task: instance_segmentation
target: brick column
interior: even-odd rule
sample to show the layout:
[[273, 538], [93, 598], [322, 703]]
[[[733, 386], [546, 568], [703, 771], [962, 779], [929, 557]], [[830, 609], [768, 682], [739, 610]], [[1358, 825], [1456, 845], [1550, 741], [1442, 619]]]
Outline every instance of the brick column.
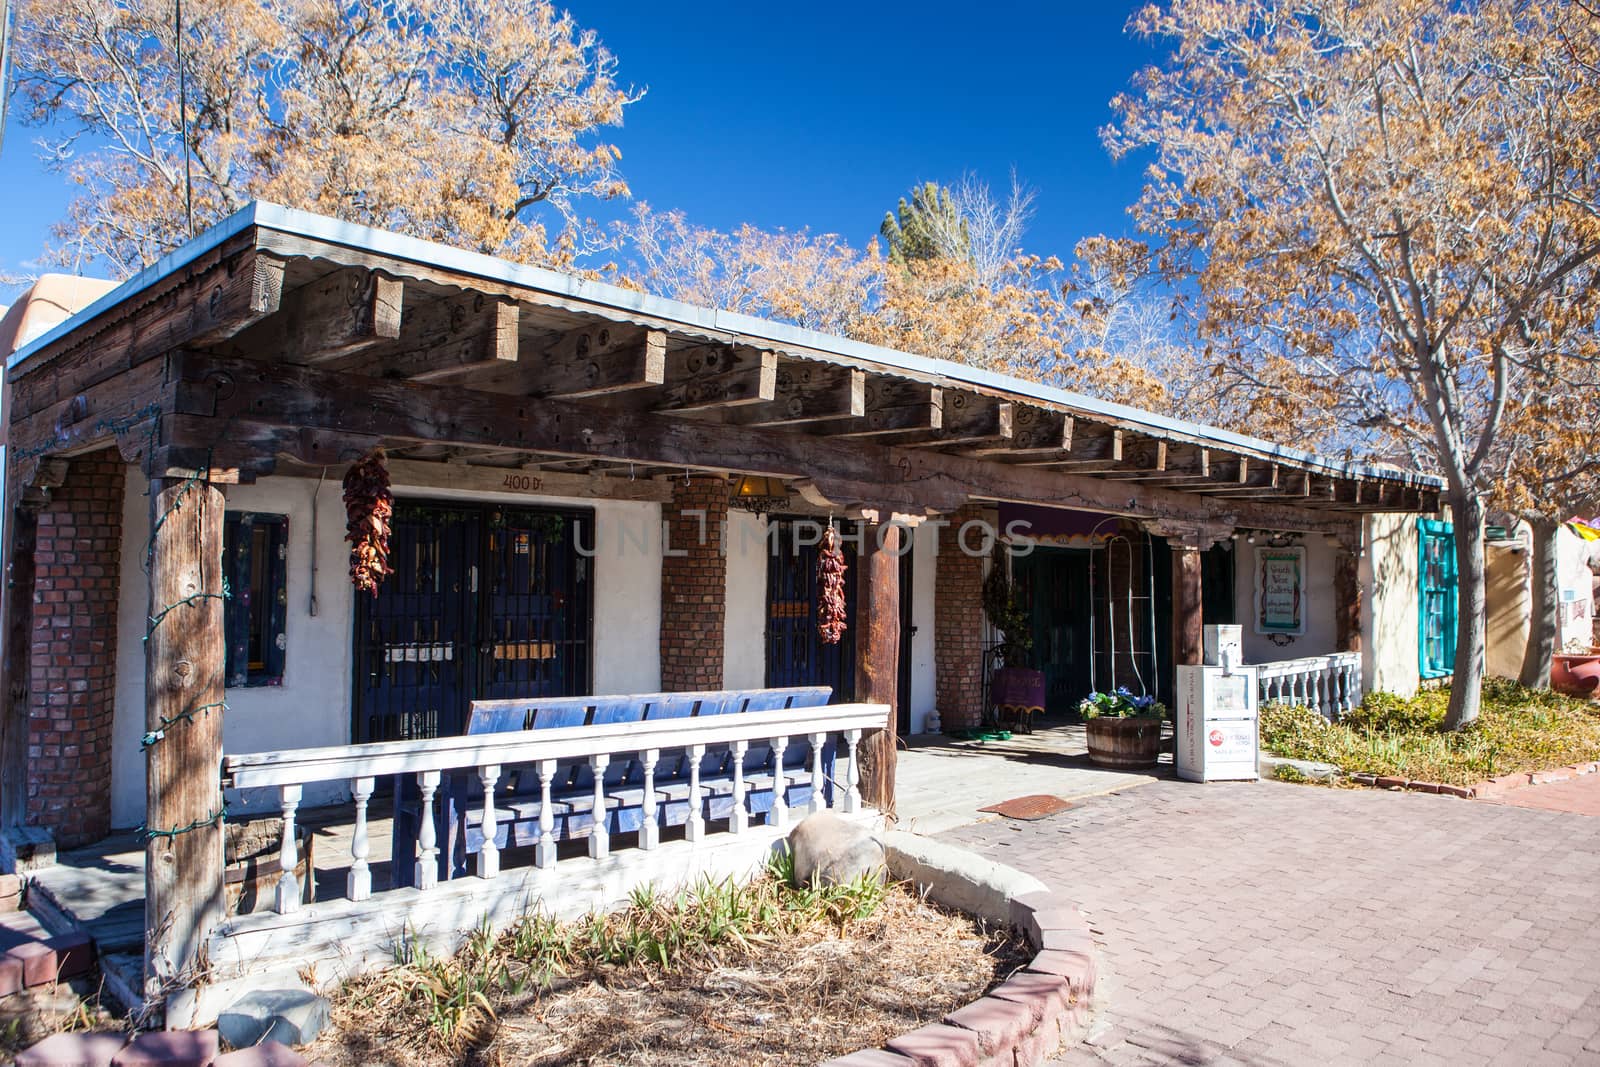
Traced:
[[52, 829], [59, 847], [72, 847], [99, 839], [109, 833], [111, 760], [125, 464], [113, 449], [72, 460], [64, 481], [38, 516], [28, 759], [28, 821]]
[[966, 522], [983, 518], [981, 508], [968, 505], [948, 517], [949, 525], [939, 527], [936, 570], [934, 627], [936, 679], [936, 705], [944, 730], [955, 730], [979, 726], [982, 719], [982, 646], [983, 624], [982, 594], [985, 540], [975, 530], [967, 539], [973, 554], [964, 553], [959, 542], [960, 527]]
[[727, 563], [723, 544], [728, 508], [728, 486], [724, 477], [695, 475], [687, 484], [682, 477], [673, 479], [673, 500], [661, 508], [667, 537], [662, 565], [660, 647], [661, 688], [666, 691], [715, 690], [723, 688], [724, 631]]

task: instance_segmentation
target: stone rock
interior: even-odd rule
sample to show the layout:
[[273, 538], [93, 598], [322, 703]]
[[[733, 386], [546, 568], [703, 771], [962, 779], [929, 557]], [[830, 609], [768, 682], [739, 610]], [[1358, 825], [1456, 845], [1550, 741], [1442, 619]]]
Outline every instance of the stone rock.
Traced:
[[114, 1057], [124, 1046], [127, 1035], [119, 1033], [58, 1033], [47, 1038], [18, 1055], [15, 1062], [19, 1067], [109, 1067]]
[[212, 1063], [211, 1067], [307, 1067], [308, 1061], [298, 1053], [277, 1041], [268, 1041], [219, 1056]]
[[143, 1032], [111, 1059], [111, 1067], [204, 1067], [209, 1067], [219, 1052], [218, 1033], [213, 1030], [165, 1030]]
[[793, 855], [796, 882], [802, 885], [836, 885], [848, 883], [864, 875], [884, 877], [885, 856], [883, 847], [868, 828], [848, 821], [830, 812], [812, 813], [801, 821], [788, 836], [788, 845]]
[[235, 1048], [243, 1048], [270, 1040], [293, 1046], [308, 1044], [316, 1039], [329, 1021], [329, 1002], [309, 988], [257, 990], [243, 996], [218, 1016], [217, 1026], [223, 1038]]

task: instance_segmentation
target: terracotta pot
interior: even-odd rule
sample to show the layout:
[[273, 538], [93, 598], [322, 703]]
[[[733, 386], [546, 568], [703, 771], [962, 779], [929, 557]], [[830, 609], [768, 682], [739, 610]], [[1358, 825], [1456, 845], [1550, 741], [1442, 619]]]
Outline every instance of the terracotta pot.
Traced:
[[1557, 653], [1552, 657], [1551, 672], [1551, 688], [1558, 692], [1575, 697], [1594, 697], [1600, 694], [1600, 652], [1591, 651], [1587, 653]]
[[1147, 768], [1157, 765], [1162, 745], [1162, 719], [1148, 717], [1112, 718], [1103, 716], [1087, 719], [1086, 724], [1088, 751], [1091, 762], [1097, 765], [1118, 768]]

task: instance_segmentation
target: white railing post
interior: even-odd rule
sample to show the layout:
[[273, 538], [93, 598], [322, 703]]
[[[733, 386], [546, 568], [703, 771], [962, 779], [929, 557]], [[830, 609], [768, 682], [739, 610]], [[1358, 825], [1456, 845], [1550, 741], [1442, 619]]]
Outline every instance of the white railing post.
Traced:
[[702, 840], [705, 835], [705, 825], [702, 808], [700, 777], [700, 769], [706, 746], [702, 743], [689, 746], [688, 753], [691, 761], [688, 799], [689, 807], [685, 829], [686, 839], [692, 842]]
[[549, 869], [555, 865], [557, 856], [556, 844], [553, 831], [554, 817], [552, 806], [552, 780], [556, 772], [557, 764], [556, 760], [542, 760], [537, 762], [537, 772], [540, 784], [541, 802], [539, 818], [540, 834], [535, 856], [536, 866], [542, 869]]
[[748, 828], [749, 822], [746, 804], [746, 788], [743, 767], [743, 762], [748, 750], [748, 740], [738, 740], [732, 743], [733, 775], [733, 807], [730, 818], [730, 831], [734, 833], [742, 833]]
[[494, 803], [494, 791], [502, 770], [499, 765], [487, 765], [479, 767], [479, 775], [484, 791], [481, 827], [484, 839], [478, 857], [478, 876], [489, 880], [498, 876], [500, 869], [500, 859], [497, 841], [498, 818]]
[[811, 783], [812, 789], [809, 807], [811, 814], [825, 810], [824, 783], [822, 764], [823, 746], [826, 737], [825, 733], [810, 733], [809, 738], [811, 749]]
[[773, 749], [774, 753], [773, 784], [774, 797], [767, 818], [767, 825], [782, 829], [788, 825], [788, 810], [786, 804], [786, 794], [787, 782], [784, 770], [784, 755], [788, 745], [788, 737], [774, 738]]
[[355, 820], [351, 846], [352, 864], [347, 876], [347, 898], [353, 901], [365, 900], [371, 896], [371, 875], [369, 863], [370, 847], [368, 821], [368, 802], [375, 789], [375, 779], [371, 777], [359, 777], [351, 780], [351, 790], [355, 808]]
[[438, 858], [437, 833], [433, 816], [433, 801], [442, 773], [436, 770], [418, 772], [417, 777], [420, 792], [417, 865], [415, 884], [420, 891], [434, 888], [438, 881]]
[[844, 732], [848, 760], [846, 771], [847, 788], [843, 799], [842, 810], [848, 813], [858, 812], [861, 808], [861, 799], [859, 791], [859, 781], [857, 748], [861, 735], [861, 730], [851, 729]]
[[660, 826], [657, 811], [657, 802], [654, 779], [654, 774], [659, 758], [659, 749], [650, 749], [643, 753], [644, 788], [642, 806], [640, 836], [640, 847], [647, 850], [657, 848], [660, 840]]
[[280, 848], [280, 863], [281, 873], [275, 888], [275, 909], [277, 913], [286, 914], [297, 912], [301, 907], [300, 888], [295, 872], [298, 863], [296, 814], [302, 795], [302, 785], [286, 785], [279, 788], [282, 813], [282, 838]]
[[592, 825], [588, 843], [589, 856], [596, 859], [604, 859], [609, 853], [609, 835], [607, 825], [607, 810], [604, 789], [604, 773], [609, 764], [610, 756], [605, 754], [590, 755], [589, 761], [593, 774]]

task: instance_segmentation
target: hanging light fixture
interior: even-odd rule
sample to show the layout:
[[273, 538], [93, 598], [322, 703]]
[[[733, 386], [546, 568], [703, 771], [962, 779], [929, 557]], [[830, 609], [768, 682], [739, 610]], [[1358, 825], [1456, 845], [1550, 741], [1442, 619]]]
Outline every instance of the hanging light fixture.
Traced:
[[758, 514], [764, 514], [786, 506], [789, 499], [788, 489], [781, 478], [745, 474], [734, 479], [730, 487], [730, 506]]

